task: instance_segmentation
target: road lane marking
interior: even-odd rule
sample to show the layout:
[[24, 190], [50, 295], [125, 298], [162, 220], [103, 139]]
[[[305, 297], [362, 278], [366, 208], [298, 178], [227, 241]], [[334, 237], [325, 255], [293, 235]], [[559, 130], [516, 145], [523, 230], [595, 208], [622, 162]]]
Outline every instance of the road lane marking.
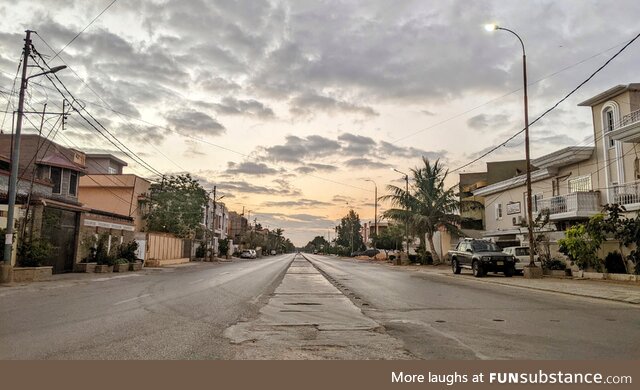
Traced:
[[223, 275], [230, 274], [230, 272], [222, 272], [224, 273], [220, 273], [219, 275]]
[[189, 283], [190, 285], [198, 283], [203, 281], [206, 279], [200, 279], [190, 282]]
[[111, 280], [124, 278], [131, 277], [138, 277], [143, 275], [137, 274], [129, 274], [127, 275], [122, 275], [111, 277], [100, 278], [96, 279], [92, 279], [92, 281], [97, 282], [99, 282]]
[[150, 294], [145, 294], [140, 296], [132, 298], [117, 302], [113, 304], [114, 306], [117, 305], [123, 304], [129, 302], [130, 302], [143, 298], [150, 296], [152, 295]]

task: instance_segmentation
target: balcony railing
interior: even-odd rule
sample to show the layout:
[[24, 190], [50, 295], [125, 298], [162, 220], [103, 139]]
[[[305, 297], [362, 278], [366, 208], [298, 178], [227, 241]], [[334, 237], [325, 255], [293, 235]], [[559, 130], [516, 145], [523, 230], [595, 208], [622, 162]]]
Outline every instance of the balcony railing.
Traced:
[[634, 123], [640, 122], [640, 110], [635, 111], [623, 116], [622, 119], [616, 128], [621, 128]]
[[557, 196], [546, 199], [538, 199], [536, 203], [536, 211], [540, 213], [547, 209], [551, 218], [555, 215], [568, 213], [575, 217], [586, 216], [590, 214], [594, 214], [600, 211], [599, 192], [575, 192], [565, 195]]
[[632, 182], [614, 186], [609, 188], [609, 201], [612, 203], [616, 203], [622, 205], [640, 204], [640, 181]]

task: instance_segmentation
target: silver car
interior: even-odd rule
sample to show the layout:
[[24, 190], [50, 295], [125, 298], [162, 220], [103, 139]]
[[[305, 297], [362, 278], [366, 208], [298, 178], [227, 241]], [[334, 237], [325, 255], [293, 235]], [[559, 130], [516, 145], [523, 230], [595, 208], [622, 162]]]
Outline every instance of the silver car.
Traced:
[[[508, 254], [514, 256], [516, 260], [515, 264], [516, 272], [521, 273], [523, 272], [525, 266], [529, 264], [530, 260], [529, 255], [529, 247], [523, 246], [514, 246], [512, 247], [507, 247], [503, 249], [503, 252]], [[539, 260], [538, 255], [534, 254], [534, 261], [537, 267], [541, 267], [541, 263]]]

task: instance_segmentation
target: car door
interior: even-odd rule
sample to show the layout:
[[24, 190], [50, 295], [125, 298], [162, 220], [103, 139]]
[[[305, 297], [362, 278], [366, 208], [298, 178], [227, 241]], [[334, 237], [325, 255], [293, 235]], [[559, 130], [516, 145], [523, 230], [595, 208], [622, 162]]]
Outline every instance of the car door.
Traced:
[[471, 261], [472, 253], [470, 253], [471, 247], [468, 242], [461, 242], [459, 246], [460, 258], [460, 264], [463, 265], [471, 265]]

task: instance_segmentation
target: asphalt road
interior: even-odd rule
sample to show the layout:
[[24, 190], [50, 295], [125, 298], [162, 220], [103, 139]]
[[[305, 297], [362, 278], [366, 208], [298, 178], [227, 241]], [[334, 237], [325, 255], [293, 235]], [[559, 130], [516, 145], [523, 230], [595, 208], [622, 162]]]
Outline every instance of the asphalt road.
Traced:
[[198, 263], [186, 266], [144, 271], [140, 273], [126, 273], [121, 277], [94, 277], [77, 281], [35, 283], [27, 288], [8, 287], [0, 289], [0, 359], [232, 359], [235, 355], [232, 347], [222, 334], [227, 327], [239, 321], [253, 318], [279, 283], [292, 260], [294, 255], [283, 255], [253, 260], [236, 260], [232, 263]]
[[479, 282], [470, 275], [451, 276], [410, 272], [387, 266], [352, 260], [310, 255], [305, 256], [359, 306], [365, 314], [383, 325], [388, 334], [401, 340], [408, 351], [417, 359], [640, 359], [640, 310], [633, 305], [511, 287]]

